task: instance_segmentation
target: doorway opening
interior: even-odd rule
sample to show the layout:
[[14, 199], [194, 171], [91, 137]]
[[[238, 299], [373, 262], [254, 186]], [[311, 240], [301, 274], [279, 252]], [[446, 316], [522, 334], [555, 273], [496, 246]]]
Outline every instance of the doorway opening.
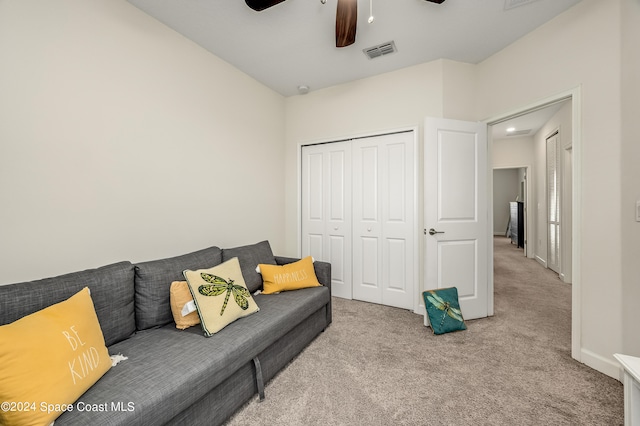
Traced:
[[528, 211], [530, 204], [530, 191], [529, 183], [530, 165], [515, 165], [511, 167], [493, 167], [493, 235], [506, 237], [511, 239], [511, 243], [522, 250], [524, 256], [529, 257], [528, 243], [527, 236], [529, 227], [528, 222]]
[[[549, 177], [547, 171], [547, 138], [557, 130], [558, 143], [554, 190], [559, 194], [555, 208], [557, 222], [563, 223], [554, 242], [560, 270], [559, 275], [562, 280], [572, 284], [571, 311], [572, 324], [571, 353], [574, 359], [581, 361], [580, 323], [580, 282], [579, 278], [580, 216], [578, 199], [580, 192], [580, 96], [579, 87], [488, 120], [489, 170], [517, 168], [523, 164], [531, 167], [527, 173], [528, 180], [527, 221], [526, 239], [527, 257], [533, 257], [546, 268], [549, 254], [548, 220], [549, 204]], [[492, 182], [489, 186], [492, 203], [496, 196]], [[497, 234], [504, 230], [494, 229], [492, 233]]]

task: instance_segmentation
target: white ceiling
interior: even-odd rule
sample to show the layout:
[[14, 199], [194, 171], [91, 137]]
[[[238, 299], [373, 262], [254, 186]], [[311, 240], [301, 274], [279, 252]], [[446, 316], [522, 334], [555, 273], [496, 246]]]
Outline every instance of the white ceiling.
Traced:
[[[491, 132], [493, 140], [508, 139], [523, 137], [533, 137], [543, 125], [547, 123], [569, 100], [565, 100], [515, 117], [512, 117], [491, 126]], [[514, 131], [507, 131], [511, 128]]]
[[[262, 12], [254, 12], [241, 0], [127, 0], [132, 4], [284, 96], [296, 95], [298, 85], [306, 85], [315, 90], [438, 59], [447, 59], [470, 63], [480, 62], [579, 2], [581, 0], [447, 0], [440, 5], [422, 0], [358, 0], [358, 18], [356, 43], [344, 48], [335, 48], [335, 17], [337, 0], [329, 0], [323, 5], [320, 0], [287, 0]], [[397, 52], [374, 59], [368, 59], [361, 50], [388, 41], [395, 41]], [[373, 3], [374, 24], [368, 24], [370, 1]]]

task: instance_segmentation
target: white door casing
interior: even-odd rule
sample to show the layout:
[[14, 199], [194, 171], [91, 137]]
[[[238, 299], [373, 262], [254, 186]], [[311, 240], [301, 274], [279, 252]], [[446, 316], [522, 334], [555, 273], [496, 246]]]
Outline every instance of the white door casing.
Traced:
[[[488, 188], [487, 133], [486, 124], [435, 118], [426, 118], [424, 131], [425, 241], [425, 290], [452, 287], [457, 287], [462, 313], [465, 319], [483, 318], [489, 315], [489, 268], [492, 264], [489, 254]], [[430, 235], [430, 229], [437, 233]]]
[[348, 299], [352, 298], [351, 279], [351, 240], [352, 236], [351, 219], [351, 142], [337, 142], [329, 144], [302, 146], [302, 203], [301, 207], [302, 251], [303, 256], [312, 256], [317, 260], [330, 262], [332, 266], [332, 295]]

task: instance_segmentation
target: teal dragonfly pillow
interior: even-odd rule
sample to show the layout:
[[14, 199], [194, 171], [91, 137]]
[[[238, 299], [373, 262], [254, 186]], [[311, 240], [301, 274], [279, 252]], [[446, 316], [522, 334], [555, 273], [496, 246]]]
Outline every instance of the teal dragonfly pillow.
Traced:
[[424, 291], [423, 296], [428, 317], [433, 332], [437, 335], [460, 330], [465, 330], [466, 326], [459, 305], [457, 287], [439, 289]]

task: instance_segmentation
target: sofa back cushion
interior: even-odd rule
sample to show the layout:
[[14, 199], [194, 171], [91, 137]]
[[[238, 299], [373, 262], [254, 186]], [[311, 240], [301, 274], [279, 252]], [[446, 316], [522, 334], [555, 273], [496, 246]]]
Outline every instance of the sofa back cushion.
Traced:
[[135, 265], [135, 303], [136, 325], [138, 330], [142, 330], [161, 326], [173, 322], [173, 317], [170, 302], [170, 288], [172, 282], [184, 280], [183, 271], [211, 268], [222, 263], [222, 250], [216, 246], [175, 257], [139, 263]]
[[77, 293], [85, 287], [89, 287], [97, 316], [104, 336], [106, 347], [132, 336], [135, 331], [134, 300], [134, 266], [126, 261], [97, 268], [34, 281], [0, 286], [0, 325], [11, 323], [23, 317], [65, 300]]
[[275, 265], [276, 261], [269, 242], [265, 240], [259, 243], [232, 248], [223, 249], [222, 261], [227, 261], [235, 257], [238, 258], [246, 286], [251, 293], [263, 288], [263, 280], [261, 274], [255, 270], [259, 264], [268, 264]]

